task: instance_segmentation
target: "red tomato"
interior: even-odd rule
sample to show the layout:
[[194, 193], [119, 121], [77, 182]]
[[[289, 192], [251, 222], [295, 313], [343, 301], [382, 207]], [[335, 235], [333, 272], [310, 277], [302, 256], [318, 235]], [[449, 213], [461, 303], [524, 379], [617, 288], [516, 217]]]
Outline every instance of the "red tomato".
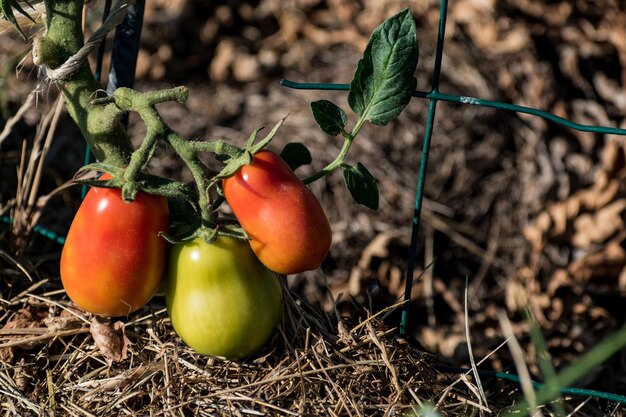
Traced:
[[[86, 311], [99, 315], [110, 316], [126, 315], [140, 308], [150, 300], [158, 287], [165, 273], [168, 247], [166, 240], [157, 234], [161, 231], [167, 231], [169, 223], [167, 200], [163, 197], [139, 192], [132, 203], [124, 203], [120, 189], [92, 188], [87, 194], [72, 222], [61, 256], [61, 278], [67, 294], [73, 302]], [[101, 177], [108, 180], [110, 175]]]
[[292, 274], [317, 268], [331, 246], [331, 228], [323, 209], [314, 195], [279, 156], [270, 151], [261, 151], [255, 155], [251, 164], [243, 167], [233, 176], [223, 180], [224, 196], [241, 225], [251, 239], [250, 244], [254, 252], [264, 265], [273, 271], [284, 274]]

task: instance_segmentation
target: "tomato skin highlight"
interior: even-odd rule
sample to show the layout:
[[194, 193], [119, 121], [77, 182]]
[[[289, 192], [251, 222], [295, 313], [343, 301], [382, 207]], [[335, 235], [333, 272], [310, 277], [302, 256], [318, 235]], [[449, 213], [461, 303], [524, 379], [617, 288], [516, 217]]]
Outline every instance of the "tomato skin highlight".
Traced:
[[[132, 203], [124, 203], [119, 189], [93, 188], [86, 195], [73, 220], [62, 252], [60, 269], [62, 282], [67, 294], [74, 303], [87, 312], [110, 317], [127, 315], [143, 306], [151, 299], [162, 280], [166, 267], [168, 242], [157, 234], [162, 231], [167, 232], [169, 226], [168, 205], [164, 197], [139, 192]], [[104, 176], [100, 179], [107, 179], [111, 176]]]
[[169, 273], [165, 284], [167, 309], [174, 329], [185, 343], [199, 353], [231, 359], [239, 359], [255, 353], [266, 343], [275, 331], [280, 321], [282, 312], [282, 290], [276, 275], [261, 264], [245, 241], [223, 237], [210, 244], [199, 238], [173, 246], [170, 255]]
[[254, 252], [264, 265], [275, 272], [288, 275], [318, 268], [331, 246], [332, 234], [329, 222], [320, 203], [315, 196], [280, 157], [271, 151], [264, 150], [255, 155], [251, 164], [244, 166], [234, 175], [223, 180], [224, 195], [239, 222], [251, 239], [250, 244]]

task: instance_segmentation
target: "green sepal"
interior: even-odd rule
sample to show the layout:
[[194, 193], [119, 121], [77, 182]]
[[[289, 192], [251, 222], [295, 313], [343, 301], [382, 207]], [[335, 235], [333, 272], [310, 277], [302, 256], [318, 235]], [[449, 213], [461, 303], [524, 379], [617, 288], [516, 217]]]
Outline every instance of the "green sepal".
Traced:
[[262, 129], [257, 129], [254, 133], [254, 138], [249, 138], [246, 144], [246, 150], [250, 151], [253, 155], [255, 154], [267, 146], [275, 136], [282, 125], [286, 119], [286, 116], [278, 122], [275, 125], [265, 138], [256, 144], [254, 144], [254, 139], [258, 133]]
[[353, 198], [356, 202], [374, 210], [377, 210], [379, 206], [379, 195], [376, 178], [360, 163], [355, 166], [346, 165], [343, 173], [345, 183]]
[[233, 175], [243, 166], [248, 165], [252, 162], [253, 155], [249, 150], [245, 150], [240, 156], [230, 159], [221, 171], [212, 178], [211, 182], [216, 184], [219, 180], [227, 178]]
[[[117, 188], [122, 190], [122, 196], [124, 200], [128, 202], [133, 201], [137, 193], [140, 191], [155, 195], [160, 195], [170, 199], [179, 199], [186, 202], [196, 209], [195, 194], [193, 188], [176, 181], [169, 179], [144, 173], [140, 173], [136, 181], [125, 181], [123, 178], [125, 169], [109, 164], [97, 162], [85, 166], [79, 169], [75, 177], [75, 183], [84, 184], [95, 187], [112, 188]], [[108, 173], [114, 177], [109, 180], [87, 179], [76, 178], [86, 172], [95, 170]]]
[[221, 222], [217, 228], [219, 237], [229, 237], [242, 240], [249, 240], [249, 237], [245, 231], [239, 223], [235, 222], [229, 223], [225, 222]]
[[248, 240], [249, 238], [247, 234], [237, 222], [230, 222], [226, 220], [221, 220], [216, 227], [205, 226], [201, 224], [201, 220], [199, 216], [193, 216], [185, 221], [176, 221], [171, 224], [169, 233], [161, 232], [158, 234], [172, 244], [180, 244], [185, 243], [200, 237], [209, 243], [213, 242], [220, 237], [228, 237], [243, 240]]
[[181, 244], [194, 239], [198, 235], [198, 231], [201, 225], [201, 219], [199, 215], [190, 215], [185, 218], [180, 218], [177, 220], [172, 220], [170, 224], [170, 230], [166, 233], [162, 231], [158, 234], [172, 244]]
[[[84, 166], [79, 169], [74, 176], [74, 181], [79, 184], [83, 184], [96, 187], [111, 188], [121, 188], [123, 184], [123, 178], [124, 169], [115, 165], [101, 162], [96, 162]], [[97, 171], [110, 174], [113, 178], [109, 180], [85, 179], [77, 178], [89, 171]]]
[[191, 187], [174, 180], [145, 173], [141, 173], [139, 177], [140, 191], [155, 195], [160, 195], [170, 199], [178, 199], [184, 201], [190, 205], [195, 209], [197, 209], [196, 198], [196, 191]]
[[102, 180], [97, 179], [78, 179], [74, 180], [77, 184], [86, 185], [91, 187], [104, 188], [113, 188], [120, 189], [119, 181], [115, 180], [116, 179]]
[[244, 147], [239, 154], [226, 160], [226, 164], [222, 170], [212, 178], [209, 187], [213, 186], [221, 180], [229, 177], [233, 175], [242, 167], [251, 163], [254, 155], [268, 145], [275, 136], [285, 119], [284, 117], [276, 124], [266, 137], [256, 144], [254, 143], [258, 134], [263, 128], [263, 127], [255, 129], [249, 137]]
[[183, 244], [198, 238], [203, 238], [208, 243], [213, 243], [218, 237], [218, 230], [215, 228], [208, 227], [201, 224], [200, 217], [195, 217], [196, 222], [190, 230], [180, 231], [171, 231], [168, 233], [161, 232], [158, 234], [172, 244]]
[[312, 163], [312, 157], [310, 152], [307, 147], [303, 144], [299, 142], [293, 142], [289, 143], [284, 147], [279, 156], [285, 161], [290, 168], [294, 171], [301, 166], [308, 165]]

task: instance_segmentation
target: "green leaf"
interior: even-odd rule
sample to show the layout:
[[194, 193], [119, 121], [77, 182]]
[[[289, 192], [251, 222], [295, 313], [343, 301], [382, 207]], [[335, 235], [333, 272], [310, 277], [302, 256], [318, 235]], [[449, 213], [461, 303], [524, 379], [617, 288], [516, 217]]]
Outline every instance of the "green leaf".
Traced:
[[376, 178], [360, 163], [355, 166], [349, 166], [345, 168], [343, 173], [345, 183], [353, 198], [356, 202], [374, 210], [377, 210], [379, 206], [379, 196]]
[[416, 86], [416, 80], [414, 76], [418, 59], [418, 47], [415, 23], [410, 10], [406, 9], [387, 20], [374, 30], [370, 38], [362, 59], [358, 63], [357, 69], [351, 84], [348, 99], [349, 105], [355, 113], [374, 124], [383, 125], [396, 118], [410, 101]]
[[311, 103], [311, 107], [315, 120], [323, 131], [329, 135], [335, 136], [343, 131], [347, 121], [346, 113], [339, 107], [327, 100], [319, 100]]
[[280, 156], [287, 164], [290, 168], [294, 171], [301, 166], [310, 164], [312, 161], [312, 157], [309, 151], [305, 145], [301, 143], [297, 142], [293, 142], [286, 145], [281, 152]]

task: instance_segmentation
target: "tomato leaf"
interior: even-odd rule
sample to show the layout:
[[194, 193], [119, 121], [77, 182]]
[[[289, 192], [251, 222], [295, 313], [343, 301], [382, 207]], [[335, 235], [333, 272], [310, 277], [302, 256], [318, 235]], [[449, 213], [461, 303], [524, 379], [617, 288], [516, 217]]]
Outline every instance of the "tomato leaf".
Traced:
[[279, 156], [285, 161], [290, 168], [294, 171], [299, 167], [305, 165], [311, 164], [312, 160], [312, 157], [310, 152], [304, 144], [297, 142], [289, 143], [284, 147]]
[[416, 80], [414, 76], [418, 60], [418, 47], [415, 23], [410, 10], [406, 9], [388, 19], [373, 31], [366, 48], [363, 57], [359, 62], [353, 79], [351, 83], [348, 100], [349, 105], [356, 114], [375, 124], [384, 125], [397, 117], [409, 102], [416, 87]]
[[343, 131], [347, 121], [346, 113], [339, 107], [327, 100], [319, 100], [311, 103], [311, 107], [314, 118], [322, 130], [329, 135], [335, 136]]
[[379, 206], [379, 196], [376, 178], [360, 163], [355, 166], [349, 166], [345, 168], [343, 173], [345, 183], [353, 198], [356, 202], [374, 210], [377, 210]]

